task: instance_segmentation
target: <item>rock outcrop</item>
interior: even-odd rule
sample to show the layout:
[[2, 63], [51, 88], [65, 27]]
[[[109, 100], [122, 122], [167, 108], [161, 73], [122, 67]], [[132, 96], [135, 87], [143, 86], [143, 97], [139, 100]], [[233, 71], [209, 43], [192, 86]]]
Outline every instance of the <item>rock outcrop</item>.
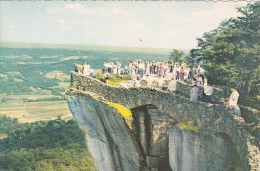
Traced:
[[130, 131], [126, 125], [125, 121], [117, 112], [117, 111], [101, 101], [98, 100], [87, 94], [82, 93], [77, 96], [68, 100], [69, 103], [75, 118], [77, 121], [81, 129], [85, 132], [87, 145], [89, 150], [95, 161], [95, 165], [98, 170], [110, 171], [121, 170], [139, 170], [143, 159], [138, 150], [138, 145]]
[[[212, 105], [200, 102], [192, 102], [184, 96], [189, 92], [189, 87], [184, 85], [180, 86], [183, 93], [180, 95], [171, 94], [165, 91], [148, 89], [149, 88], [129, 88], [111, 87], [97, 80], [72, 73], [72, 78], [71, 89], [67, 93], [67, 101], [75, 119], [85, 134], [88, 148], [94, 159], [96, 168], [101, 171], [144, 171], [148, 170], [155, 171], [197, 171], [252, 170], [259, 171], [260, 154], [256, 139], [252, 134], [251, 130], [240, 116], [237, 116], [234, 112], [224, 109], [223, 105], [218, 104]], [[120, 114], [120, 111], [111, 106], [108, 102], [119, 103], [132, 111], [132, 116], [126, 118]], [[212, 99], [221, 100], [221, 94], [226, 95], [225, 91], [219, 90]]]

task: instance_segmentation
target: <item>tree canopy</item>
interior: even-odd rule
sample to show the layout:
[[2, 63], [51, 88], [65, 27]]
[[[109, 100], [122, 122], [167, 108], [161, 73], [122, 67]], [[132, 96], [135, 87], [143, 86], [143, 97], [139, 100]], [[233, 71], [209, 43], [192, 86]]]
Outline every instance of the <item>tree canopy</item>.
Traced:
[[[95, 171], [93, 160], [90, 156], [85, 145], [85, 140], [83, 132], [78, 127], [74, 120], [66, 121], [59, 119], [46, 122], [35, 122], [28, 124], [21, 124], [17, 122], [17, 119], [13, 119], [5, 116], [1, 116], [0, 119], [0, 171], [30, 171], [34, 170], [41, 171], [62, 171], [66, 170], [75, 171], [83, 171], [87, 170], [91, 171]], [[8, 129], [4, 128], [8, 125]], [[1, 137], [1, 135], [6, 135]]]
[[170, 59], [174, 61], [175, 62], [179, 62], [183, 60], [184, 58], [184, 52], [180, 50], [176, 49], [173, 49], [171, 53], [170, 54]]
[[237, 88], [243, 97], [248, 97], [248, 95], [255, 96], [259, 95], [260, 82], [259, 78], [260, 72], [260, 33], [260, 2], [253, 3], [249, 3], [247, 6], [237, 9], [241, 16], [227, 20], [221, 23], [218, 28], [212, 31], [205, 33], [202, 37], [198, 39], [198, 49], [192, 51], [200, 54], [201, 56], [200, 60], [203, 60], [205, 69], [211, 74], [209, 81], [214, 84], [219, 84]]

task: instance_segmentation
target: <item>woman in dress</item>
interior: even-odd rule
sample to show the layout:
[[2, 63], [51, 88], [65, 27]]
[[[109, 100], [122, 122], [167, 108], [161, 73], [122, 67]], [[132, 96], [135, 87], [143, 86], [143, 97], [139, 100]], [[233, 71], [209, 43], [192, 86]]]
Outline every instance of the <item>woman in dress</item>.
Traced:
[[184, 71], [182, 66], [180, 69], [180, 81], [183, 81], [184, 79]]

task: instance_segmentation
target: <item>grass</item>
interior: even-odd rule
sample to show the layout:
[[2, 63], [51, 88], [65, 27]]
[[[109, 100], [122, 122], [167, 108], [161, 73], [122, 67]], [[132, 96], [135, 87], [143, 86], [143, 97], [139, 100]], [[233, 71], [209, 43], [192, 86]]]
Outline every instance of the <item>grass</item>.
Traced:
[[110, 76], [109, 80], [105, 80], [104, 75], [100, 73], [97, 73], [95, 77], [100, 80], [100, 81], [105, 82], [109, 85], [114, 87], [118, 87], [121, 83], [125, 83], [127, 80], [131, 80], [131, 75], [122, 75], [110, 74]]
[[118, 87], [121, 83], [125, 83], [126, 81], [127, 80], [122, 80], [118, 81], [114, 82], [116, 81], [107, 80], [106, 83], [111, 86], [116, 87]]
[[62, 100], [58, 101], [49, 101], [29, 102], [25, 102], [13, 101], [2, 103], [0, 103], [0, 115], [5, 115], [13, 118], [17, 118], [20, 123], [32, 122], [39, 121], [44, 121], [56, 119], [58, 115], [62, 115], [63, 117], [67, 117], [71, 118], [72, 116], [68, 108], [66, 101]]

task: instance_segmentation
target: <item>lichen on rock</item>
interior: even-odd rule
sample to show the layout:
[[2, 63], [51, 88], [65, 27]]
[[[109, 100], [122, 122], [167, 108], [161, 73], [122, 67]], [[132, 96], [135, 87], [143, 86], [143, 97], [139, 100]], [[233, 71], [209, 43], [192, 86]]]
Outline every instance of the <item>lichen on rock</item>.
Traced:
[[199, 127], [185, 124], [183, 123], [178, 123], [177, 125], [179, 129], [184, 130], [184, 129], [192, 131], [198, 133], [200, 131]]
[[114, 108], [118, 111], [119, 115], [120, 113], [122, 117], [127, 118], [132, 116], [132, 114], [131, 110], [122, 105], [123, 104], [115, 103], [111, 102], [106, 100], [105, 102], [110, 106]]

